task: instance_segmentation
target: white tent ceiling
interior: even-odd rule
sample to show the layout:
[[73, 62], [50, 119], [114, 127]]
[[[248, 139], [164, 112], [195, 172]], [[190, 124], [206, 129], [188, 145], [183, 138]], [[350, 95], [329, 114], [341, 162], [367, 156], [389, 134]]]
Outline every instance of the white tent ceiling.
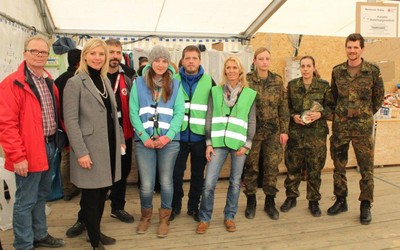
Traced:
[[315, 35], [334, 36], [346, 36], [351, 33], [355, 32], [355, 26], [356, 2], [365, 2], [367, 1], [347, 0], [288, 0], [259, 30], [259, 32], [278, 33]]
[[[350, 33], [355, 31], [355, 24], [356, 2], [395, 2], [383, 0], [266, 0], [142, 0], [72, 0], [65, 1], [57, 0], [32, 0], [38, 7], [38, 18], [43, 18], [43, 25], [39, 25], [43, 32], [50, 34], [80, 34], [95, 35], [144, 36], [153, 35], [163, 37], [216, 37], [225, 38], [229, 37], [250, 38], [257, 32], [297, 34], [331, 36], [346, 36]], [[23, 0], [1, 0], [0, 14], [11, 20], [18, 20], [27, 27], [33, 26], [31, 3]], [[21, 5], [29, 7], [20, 9]]]
[[222, 0], [203, 0], [199, 1], [187, 0], [103, 0], [93, 1], [71, 0], [67, 1], [51, 0], [45, 0], [49, 8], [57, 33], [90, 33], [126, 35], [194, 36], [218, 36], [223, 37], [236, 36], [248, 38], [256, 32], [318, 35], [331, 36], [345, 36], [355, 31], [355, 24], [356, 2], [367, 2], [367, 0]]
[[356, 0], [210, 0], [195, 1], [189, 0], [103, 0], [93, 1], [71, 0], [67, 1], [51, 0], [46, 0], [55, 28], [55, 33], [102, 34], [135, 35], [188, 36], [192, 35], [205, 36], [242, 36], [251, 24], [258, 19], [260, 25], [269, 17], [259, 17], [271, 5], [277, 5], [277, 11], [272, 10], [272, 17], [257, 31], [279, 33], [304, 34], [339, 36], [345, 36], [355, 30], [355, 22]]
[[116, 1], [102, 0], [94, 2], [90, 1], [74, 0], [65, 1], [53, 0], [46, 0], [55, 25], [58, 31], [70, 33], [90, 33], [97, 32], [103, 34], [115, 33], [124, 34], [137, 34], [141, 35], [158, 34], [201, 34], [230, 35], [237, 35], [248, 27], [251, 23], [272, 0], [263, 1], [259, 0], [203, 0], [199, 1], [177, 0], [120, 0]]

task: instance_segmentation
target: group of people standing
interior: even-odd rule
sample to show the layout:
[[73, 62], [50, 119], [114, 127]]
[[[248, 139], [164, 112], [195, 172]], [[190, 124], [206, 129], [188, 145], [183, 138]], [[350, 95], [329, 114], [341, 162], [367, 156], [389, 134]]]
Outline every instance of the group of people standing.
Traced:
[[183, 176], [189, 154], [191, 173], [187, 212], [198, 224], [196, 230], [198, 234], [206, 233], [212, 218], [215, 190], [221, 169], [229, 153], [231, 158], [229, 184], [224, 212], [224, 225], [228, 232], [236, 231], [235, 219], [243, 176], [244, 189], [247, 199], [245, 217], [251, 219], [255, 217], [257, 200], [256, 196], [260, 157], [263, 172], [264, 210], [272, 220], [280, 219], [276, 205], [278, 165], [284, 159], [288, 170], [285, 185], [287, 198], [280, 208], [280, 212], [287, 212], [296, 205], [302, 173], [306, 170], [307, 196], [310, 213], [316, 217], [321, 216], [320, 199], [321, 172], [326, 160], [327, 119], [333, 118], [331, 145], [331, 154], [334, 164], [334, 193], [337, 201], [327, 210], [330, 216], [347, 210], [346, 166], [349, 143], [353, 144], [361, 175], [360, 221], [363, 225], [371, 222], [370, 206], [373, 199], [373, 143], [372, 139], [373, 117], [380, 107], [385, 92], [378, 67], [365, 61], [361, 56], [364, 49], [364, 38], [359, 34], [351, 34], [346, 38], [345, 48], [348, 60], [333, 68], [331, 84], [319, 78], [314, 58], [308, 55], [300, 59], [301, 77], [290, 81], [286, 89], [281, 76], [269, 70], [272, 55], [266, 47], [257, 48], [254, 55], [254, 71], [247, 73], [239, 59], [233, 55], [225, 59], [221, 74], [221, 81], [217, 86], [201, 65], [201, 54], [198, 47], [190, 45], [183, 50], [179, 72], [175, 72], [167, 49], [161, 46], [153, 47], [141, 75], [132, 82], [120, 66], [122, 46], [117, 40], [91, 39], [84, 45], [76, 72], [66, 82], [62, 90], [62, 115], [60, 120], [58, 92], [50, 76], [44, 69], [49, 53], [49, 45], [46, 39], [39, 36], [29, 38], [25, 43], [24, 60], [17, 71], [6, 78], [0, 85], [0, 142], [6, 154], [5, 167], [16, 174], [17, 189], [14, 210], [14, 248], [19, 249], [32, 249], [36, 247], [63, 247], [65, 242], [48, 234], [44, 210], [46, 198], [50, 191], [52, 161], [57, 147], [62, 150], [61, 127], [68, 136], [71, 182], [81, 190], [80, 210], [77, 223], [69, 230], [69, 237], [78, 235], [86, 228], [91, 246], [95, 249], [104, 249], [104, 245], [115, 244], [116, 240], [103, 234], [99, 228], [108, 192], [111, 188], [112, 216], [126, 222], [133, 222], [133, 217], [124, 210], [126, 181], [131, 165], [132, 141], [135, 140], [135, 154], [141, 182], [140, 189], [141, 217], [136, 229], [137, 234], [144, 234], [148, 230], [153, 213], [153, 197], [157, 169], [161, 186], [161, 199], [157, 237], [168, 236], [169, 223], [181, 213], [183, 196]]

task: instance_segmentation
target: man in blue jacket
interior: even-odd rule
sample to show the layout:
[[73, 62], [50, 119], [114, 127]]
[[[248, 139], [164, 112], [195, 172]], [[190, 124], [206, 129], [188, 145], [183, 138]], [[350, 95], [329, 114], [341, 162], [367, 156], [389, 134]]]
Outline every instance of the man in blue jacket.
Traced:
[[189, 45], [182, 51], [182, 66], [179, 70], [179, 74], [175, 77], [180, 80], [183, 87], [185, 100], [185, 115], [181, 130], [180, 150], [175, 164], [173, 177], [174, 185], [174, 192], [172, 206], [172, 211], [169, 221], [174, 220], [175, 216], [180, 214], [182, 206], [182, 200], [184, 193], [182, 189], [184, 172], [186, 168], [186, 164], [189, 154], [191, 155], [190, 159], [191, 172], [189, 196], [187, 207], [187, 214], [193, 217], [195, 221], [199, 221], [199, 205], [204, 179], [204, 171], [207, 161], [205, 155], [206, 146], [205, 141], [205, 119], [207, 110], [207, 106], [211, 88], [215, 83], [211, 76], [204, 73], [204, 69], [201, 65], [201, 54], [199, 48], [193, 45]]

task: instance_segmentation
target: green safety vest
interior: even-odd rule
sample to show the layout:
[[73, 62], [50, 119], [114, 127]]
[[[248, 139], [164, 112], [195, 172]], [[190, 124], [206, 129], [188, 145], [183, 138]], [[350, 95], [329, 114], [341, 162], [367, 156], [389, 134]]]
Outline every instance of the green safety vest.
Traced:
[[[183, 122], [181, 127], [181, 131], [185, 131], [189, 125], [191, 132], [201, 135], [205, 135], [205, 122], [208, 105], [209, 94], [212, 86], [212, 80], [210, 76], [204, 73], [198, 82], [195, 90], [191, 100], [183, 87], [183, 90], [185, 102], [185, 114]], [[180, 81], [181, 81], [181, 76], [178, 74], [174, 77]]]
[[223, 87], [220, 86], [212, 87], [213, 112], [211, 128], [211, 141], [213, 147], [227, 147], [234, 150], [238, 150], [245, 145], [247, 139], [248, 121], [249, 114], [257, 93], [257, 92], [249, 88], [243, 88], [235, 105], [231, 108], [226, 106], [223, 96]]

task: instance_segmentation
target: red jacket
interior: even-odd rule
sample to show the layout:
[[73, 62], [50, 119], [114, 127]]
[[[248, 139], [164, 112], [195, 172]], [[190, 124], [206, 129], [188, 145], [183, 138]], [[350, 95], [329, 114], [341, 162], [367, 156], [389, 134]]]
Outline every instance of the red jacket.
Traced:
[[[14, 164], [28, 160], [28, 172], [39, 172], [49, 170], [44, 137], [41, 107], [40, 102], [31, 87], [35, 85], [34, 84], [23, 61], [18, 68], [18, 70], [5, 78], [0, 84], [0, 143], [5, 153], [5, 168], [14, 172]], [[50, 91], [53, 97], [54, 110], [57, 110], [58, 96], [58, 91], [51, 78], [50, 74], [46, 72], [49, 76], [46, 80], [47, 85], [54, 87]], [[56, 121], [58, 119], [56, 113]]]

